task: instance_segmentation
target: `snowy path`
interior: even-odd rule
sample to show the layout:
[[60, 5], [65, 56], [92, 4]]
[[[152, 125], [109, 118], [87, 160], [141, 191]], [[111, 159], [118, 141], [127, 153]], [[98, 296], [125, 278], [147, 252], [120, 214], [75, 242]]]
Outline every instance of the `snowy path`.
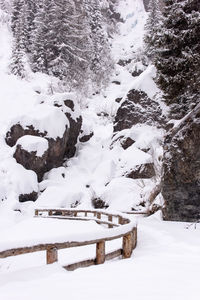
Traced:
[[[33, 264], [32, 268], [22, 269], [25, 262], [30, 263], [32, 259], [25, 257], [20, 259], [17, 267], [17, 261], [7, 261], [7, 269], [2, 266], [0, 270], [0, 298], [4, 300], [30, 300], [34, 299], [43, 300], [45, 299], [52, 300], [56, 298], [60, 300], [68, 298], [71, 300], [94, 299], [100, 300], [105, 299], [119, 300], [124, 299], [147, 300], [189, 300], [187, 299], [195, 300], [200, 291], [199, 283], [200, 275], [200, 227], [187, 229], [185, 223], [165, 222], [159, 221], [154, 217], [139, 220], [139, 240], [138, 245], [131, 259], [125, 260], [116, 260], [115, 263], [110, 262], [100, 266], [91, 267], [70, 272], [65, 271], [57, 264], [50, 266], [41, 266]], [[35, 261], [40, 260], [36, 255]]]

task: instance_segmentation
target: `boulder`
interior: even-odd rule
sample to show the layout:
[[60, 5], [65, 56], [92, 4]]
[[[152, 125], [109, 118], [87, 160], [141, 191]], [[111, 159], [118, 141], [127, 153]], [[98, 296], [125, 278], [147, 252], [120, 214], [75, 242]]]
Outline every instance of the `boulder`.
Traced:
[[125, 150], [131, 146], [135, 143], [135, 141], [129, 137], [125, 137], [127, 138], [123, 138], [121, 141], [121, 145], [124, 150]]
[[10, 157], [0, 161], [0, 201], [13, 201], [13, 199], [18, 200], [21, 202], [30, 201], [36, 201], [39, 189], [38, 184], [36, 173], [31, 170], [26, 169], [13, 158]]
[[70, 128], [69, 133], [68, 141], [66, 146], [65, 153], [66, 158], [70, 158], [73, 157], [76, 151], [76, 146], [78, 139], [78, 137], [81, 131], [82, 123], [82, 118], [79, 105], [77, 103], [73, 97], [70, 99], [56, 101], [55, 100], [54, 105], [60, 107], [69, 121]]
[[82, 143], [84, 143], [88, 141], [93, 137], [94, 133], [92, 132], [90, 133], [85, 135], [81, 135], [79, 138], [79, 141]]
[[96, 198], [92, 200], [92, 204], [95, 209], [105, 209], [109, 207], [105, 202], [104, 200], [103, 202], [103, 200], [99, 198]]
[[176, 126], [169, 132], [165, 139], [164, 148], [163, 176], [162, 179], [162, 193], [165, 203], [163, 210], [163, 215], [165, 220], [182, 221], [196, 221], [200, 220], [200, 104], [198, 104], [194, 110], [188, 115]]
[[134, 125], [139, 124], [144, 124], [151, 125], [159, 127], [163, 124], [164, 120], [162, 115], [162, 111], [157, 102], [156, 102], [149, 98], [145, 92], [133, 89], [128, 93], [126, 98], [121, 105], [118, 110], [115, 118], [114, 125], [114, 130], [115, 132], [130, 128]]
[[155, 174], [154, 164], [152, 163], [147, 163], [145, 164], [144, 164], [136, 166], [127, 174], [126, 175], [127, 178], [138, 179], [148, 179], [153, 177], [157, 174]]
[[[69, 122], [64, 113], [59, 108], [43, 104], [40, 104], [33, 109], [30, 113], [25, 116], [22, 116], [16, 124], [12, 125], [6, 136], [6, 141], [9, 146], [13, 146], [17, 143], [14, 156], [18, 162], [26, 168], [36, 172], [39, 180], [41, 180], [45, 172], [49, 171], [53, 168], [61, 166], [65, 157], [69, 135]], [[49, 146], [48, 147], [41, 156], [36, 153], [41, 146], [45, 144]]]
[[80, 134], [82, 123], [82, 118], [80, 115], [79, 117], [74, 119], [71, 113], [69, 112], [65, 114], [68, 118], [70, 125], [69, 137], [65, 153], [65, 156], [68, 158], [70, 158], [74, 156], [76, 151], [76, 146], [78, 139], [79, 134]]
[[[49, 146], [48, 142], [45, 138], [27, 135], [25, 135], [18, 140], [16, 145], [16, 149], [14, 155], [14, 157], [18, 163], [19, 163], [29, 170], [33, 170], [37, 175], [38, 179], [38, 181], [41, 181], [45, 172], [47, 171], [49, 166], [48, 167], [49, 150]], [[25, 199], [26, 195], [22, 197], [20, 198]]]
[[19, 202], [24, 202], [31, 201], [35, 202], [37, 200], [38, 194], [39, 193], [33, 192], [29, 194], [20, 194], [19, 197]]

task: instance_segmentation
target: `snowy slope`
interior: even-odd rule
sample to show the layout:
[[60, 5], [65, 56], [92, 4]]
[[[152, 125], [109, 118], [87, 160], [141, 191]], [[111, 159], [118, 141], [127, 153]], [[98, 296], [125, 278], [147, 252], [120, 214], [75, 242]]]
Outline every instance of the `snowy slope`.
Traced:
[[[34, 191], [38, 189], [43, 192], [35, 204], [29, 203], [30, 208], [38, 205], [43, 206], [69, 207], [79, 204], [83, 207], [91, 207], [91, 199], [102, 198], [112, 209], [125, 210], [136, 209], [141, 210], [140, 203], [147, 201], [148, 197], [156, 182], [149, 180], [132, 180], [121, 177], [132, 168], [143, 163], [149, 163], [157, 159], [161, 152], [160, 142], [162, 139], [163, 131], [151, 128], [145, 125], [135, 127], [126, 135], [138, 132], [134, 137], [136, 143], [126, 151], [117, 144], [111, 149], [113, 134], [113, 119], [119, 106], [115, 99], [126, 97], [127, 93], [132, 87], [144, 91], [152, 98], [159, 92], [153, 81], [155, 70], [151, 67], [147, 68], [141, 63], [140, 59], [143, 43], [143, 30], [147, 15], [141, 0], [120, 0], [119, 11], [124, 21], [119, 27], [119, 32], [113, 39], [113, 57], [116, 62], [116, 69], [110, 84], [100, 95], [96, 95], [82, 103], [83, 129], [86, 134], [93, 130], [94, 134], [90, 141], [84, 144], [79, 143], [76, 156], [68, 161], [65, 167], [54, 169], [47, 174], [44, 180]], [[0, 103], [1, 108], [0, 115], [1, 132], [0, 139], [1, 143], [0, 154], [3, 164], [0, 168], [4, 184], [0, 188], [1, 199], [7, 199], [7, 206], [26, 212], [28, 204], [18, 204], [18, 197], [20, 193], [29, 193], [33, 185], [35, 186], [35, 176], [29, 177], [29, 183], [26, 179], [27, 190], [19, 188], [17, 172], [15, 181], [10, 184], [12, 193], [5, 186], [9, 180], [10, 169], [10, 165], [15, 163], [12, 155], [14, 150], [5, 144], [4, 139], [8, 126], [17, 122], [26, 126], [31, 122], [40, 130], [51, 131], [51, 137], [61, 136], [66, 123], [57, 115], [51, 113], [53, 96], [48, 95], [52, 79], [46, 75], [30, 73], [27, 80], [20, 80], [8, 73], [9, 58], [11, 53], [12, 37], [7, 24], [1, 24], [0, 30], [2, 43], [0, 62], [1, 67], [0, 72], [0, 88], [1, 92]], [[147, 154], [140, 150], [144, 144], [152, 145], [152, 154]], [[132, 77], [131, 72], [135, 67], [145, 71], [140, 76]], [[118, 60], [126, 60], [131, 58], [133, 62], [124, 67], [117, 64]], [[28, 171], [24, 169], [24, 174], [20, 178], [25, 178]], [[117, 193], [121, 189], [125, 191], [121, 194]], [[63, 97], [57, 93], [56, 98]], [[116, 79], [121, 85], [115, 84]], [[44, 114], [40, 111], [43, 106]], [[49, 126], [55, 122], [56, 126]], [[46, 115], [50, 116], [47, 121]], [[41, 92], [40, 96], [36, 91]], [[41, 107], [41, 102], [45, 102]]]

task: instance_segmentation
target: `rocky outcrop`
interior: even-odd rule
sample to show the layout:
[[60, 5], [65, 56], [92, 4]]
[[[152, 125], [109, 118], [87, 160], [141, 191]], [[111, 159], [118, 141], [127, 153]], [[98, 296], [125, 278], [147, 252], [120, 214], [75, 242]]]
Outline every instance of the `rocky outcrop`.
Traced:
[[16, 150], [14, 154], [15, 159], [27, 169], [35, 171], [38, 177], [38, 179], [40, 182], [45, 172], [49, 171], [53, 168], [58, 167], [62, 165], [65, 154], [66, 149], [69, 135], [69, 130], [67, 126], [62, 138], [58, 137], [55, 139], [45, 136], [45, 134], [37, 130], [32, 126], [27, 127], [29, 128], [24, 128], [19, 124], [17, 124], [12, 126], [11, 130], [7, 133], [6, 142], [11, 146], [15, 145], [19, 138], [27, 136], [40, 137], [45, 137], [48, 142], [48, 149], [42, 157], [37, 157], [36, 152], [29, 152], [23, 149], [19, 143], [16, 147]]
[[84, 136], [83, 132], [79, 138], [79, 141], [82, 143], [88, 142], [93, 136], [95, 134], [92, 132], [88, 134], [85, 134]]
[[[52, 169], [53, 168], [61, 166], [65, 157], [69, 136], [69, 124], [68, 120], [61, 110], [55, 107], [41, 104], [37, 106], [30, 114], [31, 115], [22, 116], [16, 124], [12, 125], [6, 136], [6, 141], [9, 146], [13, 146], [16, 145], [14, 156], [17, 161], [27, 169], [35, 171], [38, 177], [38, 180], [41, 181], [44, 173]], [[37, 154], [38, 151], [44, 143], [45, 141], [47, 145], [46, 149], [42, 155]]]
[[105, 209], [109, 207], [105, 202], [104, 200], [103, 202], [103, 200], [99, 198], [96, 198], [92, 200], [92, 204], [95, 209]]
[[19, 202], [24, 202], [31, 201], [35, 202], [37, 200], [38, 194], [39, 193], [33, 192], [29, 194], [23, 194], [19, 195]]
[[56, 100], [55, 105], [61, 108], [64, 113], [69, 121], [70, 126], [69, 135], [68, 141], [66, 146], [65, 153], [66, 158], [70, 158], [73, 157], [76, 151], [76, 146], [78, 139], [78, 137], [81, 131], [82, 123], [82, 117], [80, 111], [80, 109], [76, 103], [71, 99], [68, 99], [57, 102]]
[[115, 120], [114, 130], [115, 132], [131, 128], [132, 126], [140, 123], [141, 124], [145, 123], [145, 124], [159, 127], [163, 124], [164, 120], [163, 115], [162, 117], [162, 112], [157, 102], [156, 102], [149, 98], [145, 92], [132, 89], [128, 94], [125, 100], [119, 108], [116, 115]]
[[68, 118], [70, 125], [69, 137], [65, 153], [65, 155], [68, 159], [69, 158], [73, 157], [76, 151], [76, 146], [79, 134], [80, 134], [80, 132], [82, 124], [82, 117], [80, 116], [76, 119], [74, 119], [70, 113], [66, 113], [66, 115]]
[[136, 166], [127, 174], [126, 175], [127, 178], [138, 179], [148, 179], [153, 177], [157, 174], [155, 174], [154, 164], [152, 163], [147, 163], [145, 164], [144, 164]]
[[121, 145], [124, 150], [125, 150], [131, 146], [135, 143], [135, 141], [129, 137], [124, 137], [126, 138], [122, 138], [120, 142], [121, 142]]
[[[45, 172], [50, 169], [49, 168], [49, 161], [51, 153], [49, 153], [49, 148], [48, 141], [44, 138], [34, 136], [30, 136], [26, 135], [22, 137], [17, 141], [17, 143], [15, 153], [14, 152], [14, 157], [18, 163], [19, 163], [29, 170], [33, 170], [37, 175], [38, 179], [38, 181], [41, 181]], [[25, 198], [27, 197], [23, 197], [21, 198]]]
[[[43, 103], [37, 106], [26, 116], [22, 116], [16, 124], [12, 125], [6, 135], [6, 143], [12, 147], [16, 145], [14, 156], [17, 161], [27, 169], [32, 170], [36, 173], [39, 181], [41, 181], [45, 172], [49, 171], [53, 168], [60, 167], [63, 163], [64, 159], [74, 156], [76, 149], [77, 140], [81, 130], [82, 124], [82, 117], [80, 113], [80, 109], [75, 101], [71, 99], [61, 99], [49, 101], [51, 105]], [[40, 149], [45, 140], [48, 145], [47, 149], [40, 155], [38, 155], [38, 149]]]
[[164, 160], [162, 184], [162, 194], [164, 198], [165, 204], [163, 211], [164, 220], [185, 221], [195, 221], [200, 220], [200, 103], [192, 112], [181, 121], [179, 125], [173, 128], [166, 137], [164, 148]]

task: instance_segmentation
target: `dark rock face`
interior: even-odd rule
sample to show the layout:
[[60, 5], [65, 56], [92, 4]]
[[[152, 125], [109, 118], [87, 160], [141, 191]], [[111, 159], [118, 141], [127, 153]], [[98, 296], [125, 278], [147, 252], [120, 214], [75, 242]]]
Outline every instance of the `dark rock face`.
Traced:
[[165, 206], [163, 210], [164, 220], [185, 221], [196, 221], [200, 219], [200, 103], [180, 124], [179, 126], [172, 129], [166, 137], [165, 144], [164, 162], [162, 184], [162, 192], [165, 202]]
[[108, 208], [108, 206], [105, 202], [104, 200], [103, 202], [103, 200], [99, 198], [96, 198], [92, 200], [92, 204], [95, 209], [99, 209]]
[[69, 121], [70, 127], [69, 132], [69, 136], [66, 148], [65, 149], [65, 156], [66, 158], [70, 158], [73, 157], [76, 151], [76, 146], [78, 139], [78, 137], [81, 131], [82, 123], [82, 117], [80, 113], [78, 113], [79, 108], [75, 105], [74, 101], [70, 99], [66, 99], [60, 103], [55, 102], [54, 106], [60, 107], [63, 112], [64, 112], [66, 116]]
[[46, 133], [42, 133], [37, 130], [36, 131], [32, 125], [24, 129], [20, 124], [17, 124], [12, 126], [10, 130], [6, 136], [6, 141], [9, 146], [14, 146], [19, 138], [26, 135], [30, 135], [35, 136], [44, 137], [48, 140], [49, 144], [49, 148], [47, 153], [42, 159], [35, 156], [34, 152], [29, 153], [21, 148], [19, 144], [16, 148], [16, 151], [14, 155], [18, 163], [22, 164], [26, 168], [35, 171], [38, 176], [38, 179], [41, 180], [42, 176], [48, 171], [55, 167], [58, 167], [62, 165], [65, 154], [66, 149], [69, 136], [69, 130], [67, 126], [62, 138], [57, 137], [56, 140], [52, 138], [45, 137]]
[[76, 151], [76, 146], [78, 138], [79, 135], [81, 130], [82, 124], [82, 118], [80, 115], [77, 119], [73, 119], [70, 113], [68, 112], [67, 111], [66, 115], [69, 121], [70, 125], [69, 138], [68, 140], [66, 149], [65, 154], [66, 157], [69, 158], [73, 157]]
[[128, 92], [127, 98], [122, 104], [118, 110], [115, 119], [114, 132], [119, 131], [131, 128], [133, 125], [146, 123], [148, 125], [152, 125], [160, 127], [164, 120], [163, 115], [162, 117], [162, 112], [158, 104], [147, 96], [147, 94], [142, 91], [134, 90], [134, 89]]
[[27, 170], [28, 169], [35, 171], [38, 177], [38, 180], [41, 181], [43, 176], [45, 172], [50, 171], [52, 168], [61, 166], [64, 158], [68, 140], [69, 136], [69, 130], [67, 126], [62, 138], [57, 137], [56, 140], [52, 138], [45, 137], [46, 133], [42, 133], [37, 130], [36, 131], [32, 125], [24, 129], [20, 124], [17, 124], [12, 126], [10, 130], [6, 136], [6, 141], [9, 146], [14, 146], [19, 138], [26, 135], [30, 135], [35, 136], [44, 137], [48, 140], [49, 146], [47, 153], [42, 158], [35, 156], [37, 155], [33, 152], [30, 153], [21, 148], [20, 145], [17, 145], [16, 150], [14, 156], [16, 158], [17, 162], [24, 166]]
[[141, 70], [136, 69], [130, 74], [134, 77], [136, 77], [140, 75], [140, 73], [141, 75], [143, 71]]
[[32, 126], [27, 126], [29, 127], [23, 128], [19, 123], [14, 125], [13, 125], [7, 133], [6, 135], [6, 139], [5, 139], [7, 144], [12, 147], [14, 146], [19, 138], [25, 135], [30, 135], [43, 137], [47, 134], [45, 133], [41, 133]]
[[124, 67], [125, 66], [131, 63], [132, 61], [132, 59], [130, 59], [124, 60], [120, 59], [117, 64]]
[[65, 151], [68, 145], [69, 139], [69, 130], [67, 127], [62, 138], [57, 137], [57, 139], [55, 140], [51, 138], [47, 138], [49, 143], [48, 157], [47, 162], [48, 167], [48, 171], [53, 168], [61, 166], [63, 164], [63, 160], [65, 157]]
[[35, 192], [33, 192], [29, 194], [23, 194], [19, 195], [19, 202], [24, 202], [31, 201], [35, 202], [37, 200], [38, 194]]
[[126, 175], [126, 177], [134, 179], [147, 179], [151, 178], [155, 176], [155, 172], [154, 165], [153, 163], [149, 163], [145, 164], [139, 165], [135, 167], [134, 168], [130, 173]]
[[131, 146], [136, 142], [129, 137], [126, 138], [121, 140], [121, 144], [123, 149], [125, 150]]
[[45, 151], [43, 155], [44, 156], [38, 157], [36, 154], [36, 152], [29, 152], [25, 150], [20, 146], [22, 145], [17, 145], [16, 150], [14, 154], [14, 158], [15, 158], [17, 162], [24, 166], [25, 168], [29, 170], [33, 170], [37, 175], [38, 179], [38, 181], [41, 181], [44, 174], [47, 170], [48, 168], [47, 164], [48, 160], [48, 151]]
[[14, 156], [18, 163], [22, 165], [27, 169], [35, 171], [38, 177], [38, 180], [41, 181], [43, 176], [45, 172], [49, 171], [53, 168], [61, 166], [63, 163], [64, 158], [69, 158], [75, 155], [77, 141], [81, 130], [82, 124], [82, 118], [73, 100], [65, 100], [60, 103], [55, 101], [54, 106], [59, 107], [63, 112], [69, 121], [70, 125], [69, 129], [66, 125], [66, 128], [62, 137], [58, 137], [54, 139], [48, 136], [46, 132], [41, 132], [35, 129], [32, 125], [24, 127], [19, 123], [12, 126], [9, 131], [6, 135], [6, 142], [9, 146], [13, 147], [17, 143], [18, 139], [24, 136], [29, 135], [34, 136], [41, 137], [45, 138], [48, 142], [48, 149], [41, 158], [36, 156], [36, 152], [28, 152], [19, 145], [17, 145], [16, 150]]
[[84, 143], [90, 140], [94, 134], [92, 131], [90, 134], [84, 135], [79, 138], [79, 141], [82, 143]]

